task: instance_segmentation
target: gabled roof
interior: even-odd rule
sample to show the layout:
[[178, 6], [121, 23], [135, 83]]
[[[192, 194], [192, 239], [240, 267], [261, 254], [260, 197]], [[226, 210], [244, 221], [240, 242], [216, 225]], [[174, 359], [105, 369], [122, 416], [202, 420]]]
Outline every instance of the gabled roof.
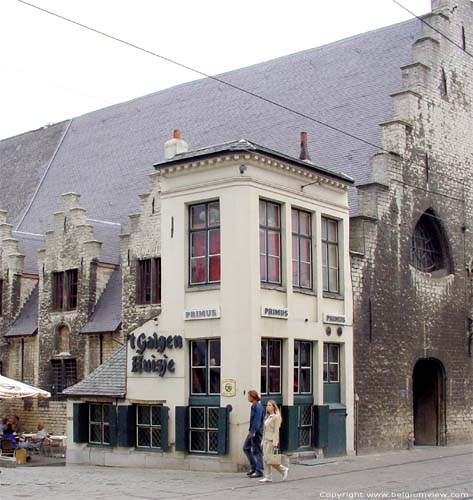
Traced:
[[104, 290], [95, 307], [95, 309], [89, 321], [82, 329], [79, 333], [94, 333], [113, 332], [117, 331], [121, 323], [122, 319], [121, 311], [122, 311], [121, 302], [122, 280], [120, 268], [114, 271], [109, 280]]
[[[51, 214], [61, 208], [60, 194], [69, 191], [81, 193], [81, 203], [90, 218], [128, 224], [128, 215], [139, 211], [140, 201], [137, 195], [150, 190], [146, 174], [153, 172], [153, 165], [163, 160], [163, 146], [174, 128], [179, 128], [192, 150], [245, 137], [272, 150], [297, 158], [299, 154], [299, 131], [308, 131], [310, 156], [315, 164], [335, 172], [343, 172], [360, 184], [370, 180], [369, 158], [376, 148], [210, 79], [202, 79], [99, 110], [73, 119], [26, 216], [19, 230], [44, 234], [50, 224]], [[326, 45], [220, 75], [221, 79], [346, 131], [376, 145], [380, 144], [380, 123], [390, 119], [392, 106], [390, 94], [403, 88], [400, 67], [411, 62], [412, 45], [421, 30], [421, 22], [415, 19]], [[51, 158], [53, 147], [41, 147], [40, 132], [32, 132], [31, 139], [37, 145], [33, 149], [46, 158]], [[3, 170], [12, 170], [23, 161], [21, 149], [15, 159], [11, 154], [3, 164], [0, 179], [6, 178]], [[0, 194], [8, 190], [7, 199], [14, 199], [21, 181], [15, 177], [15, 184], [0, 189]], [[12, 148], [20, 140], [12, 138]], [[356, 206], [355, 198], [351, 197], [352, 208]]]
[[37, 334], [38, 324], [38, 299], [39, 293], [38, 291], [39, 287], [37, 283], [34, 289], [20, 313], [18, 317], [10, 329], [4, 336], [8, 337], [31, 336]]
[[88, 376], [80, 382], [74, 385], [69, 387], [62, 392], [68, 396], [98, 396], [120, 398], [124, 398], [126, 393], [126, 346], [122, 346], [120, 349], [110, 356], [107, 360]]

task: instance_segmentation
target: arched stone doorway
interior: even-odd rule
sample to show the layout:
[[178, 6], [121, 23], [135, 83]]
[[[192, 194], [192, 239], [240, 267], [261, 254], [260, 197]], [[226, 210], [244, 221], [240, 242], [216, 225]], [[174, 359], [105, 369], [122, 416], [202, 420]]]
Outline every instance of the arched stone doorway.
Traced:
[[414, 427], [414, 439], [415, 445], [438, 445], [445, 444], [445, 372], [442, 363], [436, 359], [430, 358], [418, 360], [414, 368], [413, 375], [413, 405]]

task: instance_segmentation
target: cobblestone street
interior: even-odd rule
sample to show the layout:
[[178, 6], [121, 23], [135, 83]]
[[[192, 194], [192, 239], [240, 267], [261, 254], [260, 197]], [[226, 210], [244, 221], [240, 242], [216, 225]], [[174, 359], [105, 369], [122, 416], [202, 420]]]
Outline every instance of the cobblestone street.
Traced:
[[344, 458], [332, 463], [311, 466], [295, 465], [291, 467], [288, 481], [283, 484], [277, 476], [272, 484], [262, 484], [241, 474], [232, 474], [145, 469], [80, 466], [18, 467], [14, 469], [2, 468], [0, 475], [0, 500], [23, 498], [57, 500], [69, 499], [73, 500], [188, 499], [198, 498], [231, 500], [248, 498], [269, 499], [313, 499], [396, 498], [404, 499], [423, 498], [433, 499], [438, 498], [466, 499], [473, 498], [473, 446], [435, 447], [417, 448], [413, 450]]

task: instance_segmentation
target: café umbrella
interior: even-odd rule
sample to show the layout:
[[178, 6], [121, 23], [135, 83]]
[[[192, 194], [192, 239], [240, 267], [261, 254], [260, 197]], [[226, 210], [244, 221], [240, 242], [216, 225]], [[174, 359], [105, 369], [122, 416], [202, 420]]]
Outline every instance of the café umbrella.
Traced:
[[17, 398], [36, 397], [47, 398], [52, 397], [50, 393], [46, 391], [26, 384], [0, 375], [0, 399], [10, 399]]

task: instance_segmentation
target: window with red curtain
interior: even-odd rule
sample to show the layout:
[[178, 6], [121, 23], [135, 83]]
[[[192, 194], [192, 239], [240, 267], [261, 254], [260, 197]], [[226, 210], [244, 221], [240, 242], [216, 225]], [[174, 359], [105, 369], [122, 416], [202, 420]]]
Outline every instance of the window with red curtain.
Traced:
[[161, 257], [156, 258], [145, 259], [137, 261], [137, 277], [136, 300], [137, 304], [145, 305], [148, 304], [161, 304]]
[[260, 278], [261, 282], [277, 284], [281, 284], [281, 207], [279, 204], [260, 199], [259, 206], [259, 226], [260, 248]]
[[221, 278], [220, 266], [221, 260], [220, 235], [220, 210], [218, 201], [210, 202], [189, 206], [189, 285], [196, 285], [214, 283], [219, 283]]

